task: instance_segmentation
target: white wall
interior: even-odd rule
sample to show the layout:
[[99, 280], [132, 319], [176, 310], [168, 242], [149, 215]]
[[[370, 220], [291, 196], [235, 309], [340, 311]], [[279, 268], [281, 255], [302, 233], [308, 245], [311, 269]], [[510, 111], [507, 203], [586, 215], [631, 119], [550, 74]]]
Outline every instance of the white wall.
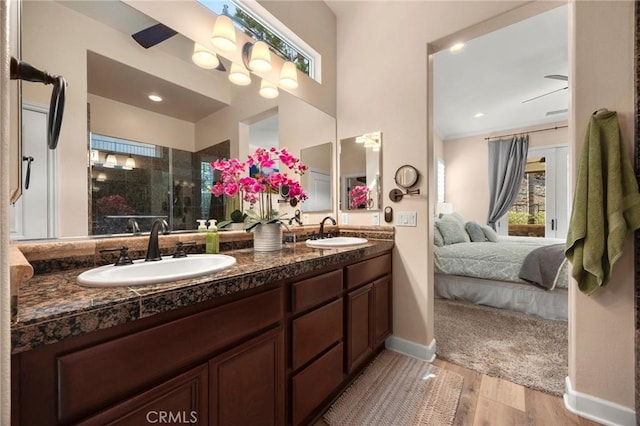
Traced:
[[[469, 137], [444, 141], [443, 148], [446, 174], [445, 187], [445, 201], [452, 203], [455, 211], [459, 213], [466, 219], [485, 224], [488, 215], [489, 201], [488, 164], [488, 141], [484, 139], [489, 136], [484, 134]], [[529, 133], [529, 148], [556, 145], [568, 145], [568, 129], [564, 128], [534, 133]], [[566, 122], [538, 126], [507, 130], [495, 134], [524, 133], [538, 129], [552, 128], [556, 126], [566, 126]]]

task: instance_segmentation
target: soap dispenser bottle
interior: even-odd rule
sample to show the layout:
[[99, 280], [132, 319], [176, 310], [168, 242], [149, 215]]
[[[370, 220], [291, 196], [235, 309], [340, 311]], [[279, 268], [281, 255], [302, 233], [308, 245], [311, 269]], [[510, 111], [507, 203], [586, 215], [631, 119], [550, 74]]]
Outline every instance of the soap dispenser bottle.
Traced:
[[199, 224], [198, 229], [197, 227], [198, 232], [205, 232], [207, 231], [207, 227], [206, 224], [207, 220], [205, 219], [198, 219], [197, 221]]
[[205, 252], [208, 254], [215, 254], [219, 253], [219, 237], [216, 224], [216, 220], [212, 219], [209, 222], [209, 226], [207, 230], [207, 234], [205, 240]]

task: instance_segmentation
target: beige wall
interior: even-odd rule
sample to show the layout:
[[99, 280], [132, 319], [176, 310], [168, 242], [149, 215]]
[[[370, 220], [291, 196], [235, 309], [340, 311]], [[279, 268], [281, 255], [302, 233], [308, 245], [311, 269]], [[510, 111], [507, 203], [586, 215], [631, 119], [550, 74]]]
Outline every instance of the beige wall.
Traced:
[[[391, 206], [396, 211], [416, 211], [418, 227], [396, 227], [396, 245], [393, 258], [394, 302], [394, 336], [428, 347], [433, 340], [432, 289], [432, 267], [427, 260], [430, 235], [428, 221], [427, 179], [429, 168], [427, 157], [427, 43], [518, 6], [518, 2], [399, 2], [335, 2], [330, 5], [338, 13], [338, 84], [337, 88], [338, 140], [379, 129], [383, 134], [382, 156], [383, 160], [382, 177], [383, 206]], [[403, 198], [399, 203], [392, 203], [386, 194], [395, 186], [393, 180], [395, 170], [406, 163], [416, 167], [423, 177], [420, 181], [420, 195]], [[349, 224], [371, 224], [371, 213], [348, 213]]]
[[[423, 175], [428, 175], [427, 148], [427, 74], [426, 45], [486, 19], [497, 16], [519, 4], [503, 2], [366, 2], [331, 3], [338, 15], [338, 139], [376, 129], [384, 133], [383, 159], [384, 193], [393, 187], [393, 172], [404, 163], [414, 164]], [[569, 135], [570, 149], [578, 150], [588, 118], [595, 109], [605, 106], [621, 113], [624, 137], [631, 151], [633, 116], [633, 2], [601, 2], [580, 1], [571, 3], [573, 19], [570, 28], [570, 37], [578, 40], [571, 51], [572, 111]], [[572, 285], [570, 305], [570, 376], [575, 390], [632, 409], [634, 396], [633, 307], [633, 261], [630, 241], [624, 256], [617, 266], [611, 284], [590, 299], [577, 293]], [[426, 260], [428, 255], [427, 199], [423, 195], [392, 204], [385, 196], [384, 203], [398, 210], [418, 211], [418, 228], [397, 228], [394, 258], [394, 335], [424, 345], [429, 344], [433, 336], [432, 297], [432, 269]], [[379, 52], [391, 52], [397, 60], [379, 63]], [[370, 31], [384, 23], [386, 31]], [[420, 191], [424, 194], [427, 183], [422, 181]], [[370, 220], [363, 215], [357, 215], [365, 224]], [[398, 62], [403, 64], [401, 78], [398, 72]], [[349, 215], [351, 224], [356, 215]]]
[[[488, 151], [486, 137], [491, 136], [484, 134], [458, 139], [448, 140], [443, 143], [443, 149], [445, 164], [445, 200], [453, 204], [454, 210], [469, 220], [481, 223], [486, 223], [489, 205], [488, 162]], [[558, 128], [560, 129], [533, 133], [529, 134], [529, 149], [537, 147], [568, 144], [568, 128]], [[525, 133], [532, 130], [549, 128], [557, 126], [565, 126], [566, 122], [531, 127], [506, 130], [495, 135], [511, 133]]]
[[[633, 154], [634, 129], [634, 1], [600, 2], [577, 1], [570, 3], [570, 46], [570, 60], [569, 81], [573, 82], [570, 94], [570, 119], [575, 125], [570, 130], [572, 166], [572, 183], [577, 175], [577, 154], [581, 151], [588, 121], [595, 110], [605, 107], [618, 112], [622, 136], [629, 156]], [[632, 238], [628, 237], [624, 254], [616, 265], [609, 284], [590, 297], [579, 292], [576, 285], [570, 286], [569, 337], [569, 376], [575, 390], [634, 409], [634, 370], [635, 366], [634, 345], [634, 260]]]
[[177, 119], [98, 96], [89, 94], [88, 99], [91, 111], [91, 132], [134, 141], [159, 145], [193, 152], [195, 145], [195, 127], [193, 123]]

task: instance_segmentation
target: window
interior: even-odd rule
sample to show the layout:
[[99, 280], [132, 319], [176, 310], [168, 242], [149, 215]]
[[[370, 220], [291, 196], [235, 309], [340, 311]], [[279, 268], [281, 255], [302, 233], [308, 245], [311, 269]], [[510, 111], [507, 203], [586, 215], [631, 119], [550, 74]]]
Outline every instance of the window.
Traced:
[[217, 15], [226, 14], [231, 17], [237, 27], [245, 33], [255, 39], [263, 39], [270, 45], [273, 52], [284, 59], [294, 62], [300, 71], [321, 83], [321, 55], [312, 48], [265, 9], [257, 3], [245, 4], [238, 1], [198, 0], [202, 4]]

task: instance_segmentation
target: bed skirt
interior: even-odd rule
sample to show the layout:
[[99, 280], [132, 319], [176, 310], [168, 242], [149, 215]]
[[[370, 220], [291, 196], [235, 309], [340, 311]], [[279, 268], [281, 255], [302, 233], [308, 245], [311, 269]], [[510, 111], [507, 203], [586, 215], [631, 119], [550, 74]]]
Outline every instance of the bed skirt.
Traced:
[[567, 321], [568, 315], [568, 289], [559, 288], [549, 291], [527, 284], [511, 282], [497, 281], [454, 275], [448, 275], [435, 273], [435, 296], [441, 298], [467, 301], [473, 303], [511, 310], [555, 320]]

